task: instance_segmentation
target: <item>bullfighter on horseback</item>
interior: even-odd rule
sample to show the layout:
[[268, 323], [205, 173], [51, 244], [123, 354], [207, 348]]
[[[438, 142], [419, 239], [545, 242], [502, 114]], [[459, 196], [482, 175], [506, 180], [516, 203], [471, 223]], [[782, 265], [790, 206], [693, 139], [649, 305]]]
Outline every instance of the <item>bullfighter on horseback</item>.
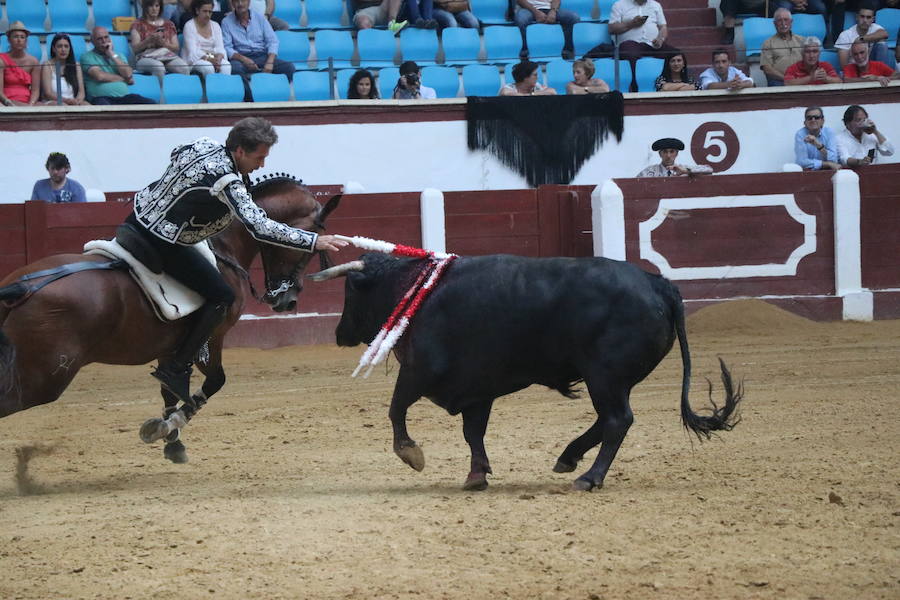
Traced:
[[191, 365], [197, 353], [226, 315], [236, 296], [216, 268], [192, 246], [222, 231], [237, 217], [256, 240], [308, 252], [338, 250], [347, 245], [346, 241], [289, 226], [271, 219], [253, 200], [248, 190], [248, 174], [263, 166], [271, 148], [277, 141], [277, 134], [269, 120], [249, 116], [237, 122], [230, 132], [224, 145], [206, 137], [173, 149], [170, 164], [161, 178], [138, 192], [134, 199], [134, 210], [117, 233], [117, 238], [126, 248], [147, 247], [151, 256], [157, 255], [160, 269], [204, 298], [204, 303], [198, 311], [193, 327], [188, 330], [173, 353], [152, 373], [165, 389], [189, 406], [193, 406], [190, 390]]

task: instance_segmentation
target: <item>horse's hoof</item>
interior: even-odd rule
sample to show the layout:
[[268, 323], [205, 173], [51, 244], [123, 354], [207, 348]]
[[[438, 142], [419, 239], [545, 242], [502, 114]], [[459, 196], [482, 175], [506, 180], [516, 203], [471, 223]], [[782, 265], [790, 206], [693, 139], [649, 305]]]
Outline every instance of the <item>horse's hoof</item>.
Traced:
[[186, 452], [186, 448], [180, 440], [168, 443], [164, 447], [164, 457], [172, 462], [176, 464], [184, 464], [188, 462], [188, 456]]
[[553, 468], [553, 471], [557, 473], [564, 473], [573, 472], [577, 465], [570, 465], [566, 463], [559, 459]]
[[466, 491], [483, 491], [487, 489], [488, 483], [485, 473], [471, 473], [470, 472], [462, 489]]
[[152, 443], [163, 438], [170, 433], [169, 427], [166, 421], [161, 418], [150, 418], [140, 428], [139, 433], [140, 439], [145, 443]]
[[419, 446], [405, 446], [395, 451], [402, 461], [417, 471], [423, 471], [425, 464], [424, 454]]
[[602, 487], [602, 484], [598, 485], [591, 481], [584, 478], [580, 477], [573, 482], [573, 490], [578, 491], [585, 491], [589, 492], [596, 488]]

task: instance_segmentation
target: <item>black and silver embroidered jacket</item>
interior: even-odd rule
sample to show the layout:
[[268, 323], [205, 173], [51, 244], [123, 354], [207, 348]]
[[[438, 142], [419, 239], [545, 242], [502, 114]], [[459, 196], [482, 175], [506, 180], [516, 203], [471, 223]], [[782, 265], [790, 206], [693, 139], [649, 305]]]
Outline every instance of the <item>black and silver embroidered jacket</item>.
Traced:
[[170, 164], [162, 178], [138, 192], [134, 198], [135, 217], [146, 229], [161, 239], [182, 245], [192, 245], [222, 231], [237, 217], [256, 240], [310, 252], [314, 251], [317, 237], [316, 233], [294, 228], [269, 218], [263, 209], [255, 204], [240, 175], [229, 151], [221, 144], [209, 138], [204, 137], [173, 150]]

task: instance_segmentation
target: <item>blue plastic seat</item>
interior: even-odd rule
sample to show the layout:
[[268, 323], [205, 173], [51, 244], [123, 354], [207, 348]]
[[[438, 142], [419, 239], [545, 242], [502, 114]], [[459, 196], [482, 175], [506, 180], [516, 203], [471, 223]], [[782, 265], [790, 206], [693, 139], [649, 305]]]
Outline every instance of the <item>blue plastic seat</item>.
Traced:
[[[793, 15], [792, 33], [805, 37], [813, 36], [817, 37], [821, 40], [824, 40], [827, 30], [824, 16], [820, 14], [813, 14], [795, 13]], [[770, 29], [769, 37], [774, 33], [774, 27]]]
[[300, 28], [302, 12], [302, 8], [300, 0], [279, 0], [275, 5], [274, 16], [283, 20], [288, 24], [290, 28], [296, 30]]
[[439, 66], [427, 66], [422, 69], [422, 84], [435, 89], [438, 98], [456, 98], [460, 87], [459, 75], [455, 67]]
[[[42, 63], [45, 59], [40, 39], [37, 35], [29, 35], [27, 41], [26, 52], [36, 58]], [[3, 35], [0, 39], [0, 52], [9, 52], [9, 44], [7, 36]], [[47, 56], [49, 56], [49, 48], [47, 51]]]
[[6, 0], [6, 12], [9, 24], [17, 20], [22, 21], [32, 34], [36, 34], [46, 31], [45, 26], [45, 22], [47, 15], [47, 10], [43, 0]]
[[350, 80], [357, 69], [343, 69], [336, 71], [335, 75], [337, 92], [337, 97], [341, 99], [347, 99], [348, 95], [349, 85]]
[[630, 64], [626, 61], [619, 61], [619, 74], [620, 80], [618, 88], [615, 85], [615, 67], [616, 63], [615, 59], [610, 58], [594, 59], [595, 71], [594, 77], [604, 80], [609, 85], [610, 89], [617, 89], [620, 91], [627, 92], [630, 87], [632, 79]]
[[643, 57], [636, 61], [635, 66], [635, 78], [639, 92], [655, 92], [655, 80], [660, 76], [665, 60], [661, 58]]
[[305, 0], [306, 14], [307, 19], [306, 28], [315, 30], [322, 29], [341, 29], [346, 27], [342, 24], [343, 8], [343, 3], [339, 0]]
[[245, 90], [241, 76], [219, 73], [208, 74], [205, 78], [205, 84], [207, 103], [243, 102]]
[[509, 64], [516, 63], [520, 61], [519, 55], [522, 47], [522, 38], [519, 29], [515, 27], [491, 26], [493, 27], [485, 27], [483, 31], [484, 42], [486, 53], [486, 62], [493, 64]]
[[309, 69], [308, 62], [310, 51], [310, 45], [308, 36], [305, 32], [291, 31], [276, 31], [275, 33], [279, 41], [278, 59], [294, 63], [295, 67], [299, 69]]
[[86, 26], [86, 22], [88, 17], [88, 9], [86, 0], [48, 0], [48, 7], [51, 23], [51, 30], [57, 32], [77, 33], [81, 34], [88, 33]]
[[133, 74], [134, 83], [129, 86], [129, 93], [136, 94], [155, 100], [156, 102], [160, 102], [161, 96], [161, 91], [159, 79], [154, 75], [148, 75], [137, 73]]
[[[290, 100], [291, 91], [289, 82], [286, 75], [273, 73], [258, 72], [252, 75], [250, 79], [250, 87], [254, 102], [269, 102], [286, 101]], [[297, 72], [295, 77], [301, 73], [303, 72]]]
[[585, 21], [598, 21], [595, 16], [596, 4], [596, 0], [564, 0], [563, 8], [570, 10], [578, 14], [582, 22]]
[[474, 15], [485, 25], [508, 24], [511, 22], [506, 19], [506, 14], [508, 6], [508, 0], [470, 0], [470, 6]]
[[560, 57], [564, 43], [564, 37], [562, 27], [558, 24], [542, 24], [536, 23], [529, 25], [526, 29], [526, 39], [528, 47], [530, 60], [542, 62], [555, 59]]
[[885, 28], [888, 34], [887, 45], [892, 48], [896, 47], [898, 40], [898, 29], [900, 29], [900, 8], [882, 8], [876, 12], [875, 22]]
[[[403, 61], [413, 60], [420, 66], [433, 65], [436, 63], [436, 58], [438, 47], [438, 40], [436, 31], [432, 29], [411, 28], [407, 27], [401, 31], [400, 38], [400, 49]], [[361, 62], [363, 61], [361, 54]]]
[[195, 75], [187, 75], [175, 73], [168, 73], [163, 78], [163, 93], [166, 104], [197, 104], [202, 102], [203, 94], [203, 89], [201, 81], [199, 77]]
[[361, 30], [357, 33], [357, 43], [361, 68], [389, 67], [394, 65], [394, 58], [396, 51], [396, 39], [393, 33], [387, 30], [370, 28]]
[[299, 71], [294, 74], [293, 83], [295, 99], [299, 101], [307, 101], [328, 100], [332, 100], [332, 83], [329, 71]]
[[462, 70], [463, 85], [466, 96], [497, 96], [502, 84], [498, 67], [494, 65], [487, 65], [474, 64], [464, 66]]
[[604, 22], [608, 22], [611, 16], [612, 6], [616, 0], [598, 0], [598, 17], [600, 21]]
[[332, 57], [334, 68], [338, 69], [351, 67], [351, 61], [354, 51], [354, 47], [353, 40], [349, 31], [327, 30], [322, 30], [315, 33], [315, 44], [317, 60], [317, 69], [328, 69], [328, 58]]
[[826, 62], [832, 65], [837, 73], [840, 75], [842, 71], [842, 66], [840, 65], [839, 56], [837, 50], [822, 50], [820, 54], [820, 62]]
[[442, 34], [442, 45], [444, 52], [444, 65], [464, 65], [477, 63], [481, 47], [481, 41], [477, 29], [457, 27], [443, 29]]
[[582, 56], [596, 46], [602, 43], [612, 44], [612, 39], [609, 33], [607, 23], [578, 22], [573, 26], [573, 33], [574, 51], [576, 56]]
[[92, 5], [95, 26], [102, 26], [112, 31], [112, 19], [119, 16], [128, 17], [134, 16], [131, 0], [93, 0]]
[[380, 95], [382, 99], [391, 99], [392, 97], [393, 91], [399, 79], [399, 68], [393, 67], [387, 67], [381, 69], [378, 73], [378, 86]]
[[[87, 49], [87, 43], [85, 38], [79, 35], [72, 35], [69, 39], [74, 58], [78, 61], [80, 57]], [[52, 36], [48, 36], [47, 41], [48, 49], [47, 47], [48, 57], [50, 50], [49, 45], [52, 39]]]
[[547, 85], [554, 88], [558, 94], [566, 95], [566, 85], [573, 80], [572, 63], [561, 59], [557, 59], [547, 63], [546, 67], [547, 77]]
[[773, 35], [774, 29], [773, 18], [752, 17], [743, 20], [743, 27], [747, 58], [748, 57], [760, 54], [763, 43]]

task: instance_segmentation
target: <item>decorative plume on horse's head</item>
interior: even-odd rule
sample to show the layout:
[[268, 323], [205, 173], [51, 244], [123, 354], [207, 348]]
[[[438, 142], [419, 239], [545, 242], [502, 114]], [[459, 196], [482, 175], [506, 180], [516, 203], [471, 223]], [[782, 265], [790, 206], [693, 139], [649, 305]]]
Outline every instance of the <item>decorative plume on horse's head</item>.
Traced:
[[252, 182], [250, 190], [251, 195], [266, 191], [272, 187], [289, 182], [310, 192], [308, 187], [303, 183], [302, 179], [297, 178], [289, 174], [278, 172], [264, 175]]

